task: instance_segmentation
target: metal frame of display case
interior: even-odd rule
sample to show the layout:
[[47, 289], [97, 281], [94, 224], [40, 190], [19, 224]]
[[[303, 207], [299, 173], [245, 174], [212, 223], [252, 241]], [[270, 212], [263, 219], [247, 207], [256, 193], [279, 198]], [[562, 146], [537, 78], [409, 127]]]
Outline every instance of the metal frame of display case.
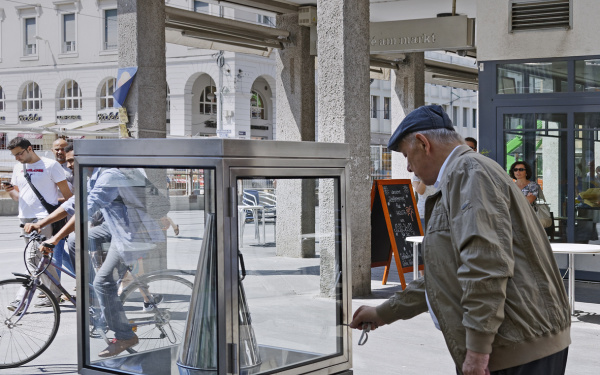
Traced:
[[[213, 138], [209, 139], [143, 139], [121, 140], [78, 140], [74, 141], [75, 159], [75, 176], [77, 224], [77, 254], [83, 247], [82, 235], [86, 223], [81, 220], [83, 207], [80, 201], [83, 191], [80, 170], [85, 167], [109, 166], [114, 167], [150, 167], [203, 169], [214, 169], [215, 202], [217, 241], [217, 310], [219, 314], [218, 325], [218, 374], [238, 374], [238, 318], [238, 287], [237, 235], [236, 178], [241, 177], [281, 177], [336, 178], [339, 182], [339, 196], [342, 282], [342, 314], [340, 323], [348, 324], [351, 319], [351, 266], [346, 194], [348, 183], [348, 169], [349, 147], [345, 144], [303, 142], [258, 141]], [[268, 373], [295, 374], [351, 374], [351, 328], [342, 325], [342, 346], [341, 353], [281, 371], [273, 371]], [[88, 328], [88, 312], [83, 310], [83, 304], [77, 304], [78, 326], [78, 370], [84, 375], [115, 373], [85, 366], [89, 361], [85, 338]], [[78, 272], [77, 291], [84, 291], [82, 278], [83, 272]], [[82, 257], [77, 256], [77, 269], [83, 271]]]

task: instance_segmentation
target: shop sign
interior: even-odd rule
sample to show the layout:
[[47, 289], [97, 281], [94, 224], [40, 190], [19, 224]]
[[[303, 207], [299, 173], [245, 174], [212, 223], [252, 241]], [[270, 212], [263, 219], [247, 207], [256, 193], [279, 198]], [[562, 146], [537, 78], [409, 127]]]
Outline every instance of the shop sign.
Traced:
[[42, 117], [37, 114], [31, 113], [30, 114], [18, 115], [19, 121], [38, 121], [42, 120]]
[[117, 112], [110, 112], [106, 113], [98, 113], [97, 115], [98, 121], [114, 121], [119, 120], [119, 113]]
[[371, 22], [370, 27], [370, 54], [398, 53], [413, 52], [435, 50], [467, 50], [475, 48], [475, 20], [464, 15], [433, 18], [382, 22]]
[[60, 115], [55, 118], [58, 120], [81, 120], [81, 115]]

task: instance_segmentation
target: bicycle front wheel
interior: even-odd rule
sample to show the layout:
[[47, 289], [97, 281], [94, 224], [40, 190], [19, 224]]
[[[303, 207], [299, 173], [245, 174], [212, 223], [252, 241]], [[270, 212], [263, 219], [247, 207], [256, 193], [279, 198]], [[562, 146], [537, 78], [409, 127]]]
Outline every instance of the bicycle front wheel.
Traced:
[[0, 369], [18, 367], [34, 359], [47, 349], [55, 337], [60, 323], [60, 311], [58, 303], [49, 290], [44, 285], [40, 285], [36, 288], [48, 296], [51, 303], [49, 307], [34, 307], [32, 302], [25, 314], [19, 321], [20, 314], [15, 314], [11, 305], [23, 291], [23, 281], [18, 279], [0, 281]]
[[[124, 289], [121, 297], [126, 315], [139, 339], [139, 344], [135, 347], [135, 351], [140, 352], [153, 350], [181, 343], [185, 328], [191, 298], [193, 283], [179, 276], [159, 274], [156, 275], [144, 275], [139, 277], [137, 282], [134, 282]], [[144, 311], [144, 298], [142, 292], [144, 288], [153, 296], [162, 300], [153, 311]]]

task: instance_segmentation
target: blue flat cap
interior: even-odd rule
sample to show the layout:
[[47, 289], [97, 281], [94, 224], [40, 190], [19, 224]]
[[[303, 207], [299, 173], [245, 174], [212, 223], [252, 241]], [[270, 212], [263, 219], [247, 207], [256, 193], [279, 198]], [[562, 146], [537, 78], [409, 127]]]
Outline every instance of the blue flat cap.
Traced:
[[388, 143], [388, 150], [396, 151], [403, 138], [410, 133], [427, 130], [444, 128], [455, 132], [455, 130], [449, 117], [440, 105], [425, 105], [427, 106], [422, 106], [409, 113], [403, 120], [392, 135]]

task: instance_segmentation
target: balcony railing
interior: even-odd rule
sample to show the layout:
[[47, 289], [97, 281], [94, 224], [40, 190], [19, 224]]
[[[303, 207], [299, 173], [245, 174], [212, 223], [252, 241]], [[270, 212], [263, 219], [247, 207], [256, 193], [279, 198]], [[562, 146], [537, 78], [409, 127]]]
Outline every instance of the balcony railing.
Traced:
[[36, 55], [37, 53], [37, 44], [26, 44], [24, 50], [24, 55], [28, 56], [31, 55]]
[[114, 50], [118, 48], [118, 45], [116, 43], [112, 42], [105, 42], [104, 45], [104, 50]]
[[63, 52], [66, 53], [71, 52], [75, 52], [76, 50], [76, 42], [74, 41], [66, 41], [64, 42], [63, 43]]

